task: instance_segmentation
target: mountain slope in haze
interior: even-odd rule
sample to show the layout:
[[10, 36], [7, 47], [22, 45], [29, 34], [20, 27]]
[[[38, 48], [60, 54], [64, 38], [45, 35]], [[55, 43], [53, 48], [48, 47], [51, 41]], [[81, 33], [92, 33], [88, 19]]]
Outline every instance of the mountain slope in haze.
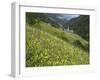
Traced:
[[56, 28], [62, 27], [63, 29], [63, 25], [67, 22], [68, 22], [70, 18], [68, 18], [68, 19], [63, 17], [63, 14], [56, 14], [42, 13], [33, 13], [35, 14], [29, 13], [27, 11], [26, 15], [27, 17], [26, 18], [26, 22], [29, 24], [35, 24], [36, 22], [43, 21], [52, 25], [54, 27], [58, 27]]
[[54, 18], [52, 18], [54, 17], [48, 14], [42, 13], [33, 13], [35, 14], [30, 13], [26, 13], [26, 20], [27, 24], [33, 25], [38, 22], [41, 21], [43, 21], [50, 24], [54, 27], [59, 27], [59, 22], [58, 24]]
[[69, 26], [70, 26], [70, 29], [73, 29], [75, 33], [79, 35], [85, 39], [85, 40], [89, 41], [89, 22], [90, 24], [89, 19], [89, 15], [80, 15], [79, 17], [71, 19], [68, 23], [67, 21], [65, 25], [64, 26], [65, 28]]

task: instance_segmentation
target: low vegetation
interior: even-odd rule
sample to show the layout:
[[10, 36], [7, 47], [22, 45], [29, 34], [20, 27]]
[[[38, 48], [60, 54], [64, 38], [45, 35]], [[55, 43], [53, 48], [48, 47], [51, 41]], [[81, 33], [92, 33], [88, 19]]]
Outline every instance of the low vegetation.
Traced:
[[79, 35], [68, 32], [64, 32], [64, 31], [54, 27], [51, 25], [42, 21], [38, 21], [40, 22], [33, 24], [35, 25], [30, 25], [26, 24], [26, 67], [33, 67], [46, 66], [50, 66], [67, 65], [74, 65], [85, 64], [89, 64], [89, 57], [88, 42], [81, 37]]

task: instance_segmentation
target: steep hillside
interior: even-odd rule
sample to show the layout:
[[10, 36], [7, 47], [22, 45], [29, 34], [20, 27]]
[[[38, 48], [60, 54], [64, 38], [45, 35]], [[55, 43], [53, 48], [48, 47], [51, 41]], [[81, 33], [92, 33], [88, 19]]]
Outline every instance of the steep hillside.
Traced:
[[26, 26], [26, 67], [46, 66], [50, 66], [65, 65], [74, 65], [85, 64], [89, 64], [89, 55], [88, 46], [88, 42], [76, 34], [65, 32], [59, 29], [55, 28], [51, 25], [47, 23], [41, 21], [31, 26], [27, 25]]
[[74, 32], [82, 37], [86, 40], [89, 41], [89, 22], [90, 24], [89, 19], [89, 15], [83, 15], [85, 16], [81, 15], [79, 17], [71, 19], [71, 20], [64, 25], [64, 27], [70, 26], [70, 28], [74, 30]]

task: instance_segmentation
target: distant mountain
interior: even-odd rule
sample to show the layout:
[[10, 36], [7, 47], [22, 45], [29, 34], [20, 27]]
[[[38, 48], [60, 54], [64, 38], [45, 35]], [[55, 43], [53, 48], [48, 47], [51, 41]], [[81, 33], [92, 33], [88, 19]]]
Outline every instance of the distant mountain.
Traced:
[[49, 19], [54, 21], [56, 23], [63, 26], [65, 23], [69, 21], [67, 18], [63, 18], [62, 15], [63, 14], [45, 14]]
[[50, 15], [46, 13], [31, 13], [27, 12], [26, 15], [26, 23], [30, 24], [31, 25], [32, 25], [40, 21], [43, 21], [50, 24], [55, 27], [59, 27], [60, 23], [58, 22], [57, 21], [56, 17], [55, 19], [53, 15]]
[[68, 23], [67, 21], [66, 24], [65, 23], [64, 28], [67, 28], [69, 25], [70, 29], [73, 29], [75, 33], [76, 33], [83, 37], [84, 39], [89, 40], [89, 15], [80, 15], [79, 17], [71, 19]]
[[67, 29], [69, 27], [70, 30], [71, 28], [74, 32], [75, 33], [79, 35], [84, 38], [84, 39], [89, 40], [89, 16], [87, 15], [82, 15], [68, 14], [61, 14], [47, 13], [35, 13], [27, 12], [26, 15], [26, 23], [30, 24], [31, 25], [35, 24], [41, 21], [42, 21], [51, 25], [54, 27], [63, 29]]
[[69, 21], [69, 18], [66, 18], [62, 15], [64, 14], [59, 14], [45, 13], [31, 13], [27, 12], [26, 14], [27, 18], [26, 16], [26, 22], [30, 24], [34, 24], [38, 21], [43, 21], [52, 25], [55, 27], [63, 27], [65, 23]]

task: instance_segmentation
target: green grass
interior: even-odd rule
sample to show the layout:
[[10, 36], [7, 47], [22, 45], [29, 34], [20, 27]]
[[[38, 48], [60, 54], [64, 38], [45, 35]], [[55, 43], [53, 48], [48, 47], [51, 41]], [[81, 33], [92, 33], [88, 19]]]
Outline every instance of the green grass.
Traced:
[[89, 64], [89, 57], [88, 46], [88, 42], [76, 34], [65, 32], [62, 31], [62, 30], [55, 28], [50, 25], [47, 25], [49, 24], [43, 22], [39, 22], [32, 26], [26, 25], [26, 67], [33, 67], [46, 66], [50, 66], [67, 65], [74, 65], [85, 64]]

